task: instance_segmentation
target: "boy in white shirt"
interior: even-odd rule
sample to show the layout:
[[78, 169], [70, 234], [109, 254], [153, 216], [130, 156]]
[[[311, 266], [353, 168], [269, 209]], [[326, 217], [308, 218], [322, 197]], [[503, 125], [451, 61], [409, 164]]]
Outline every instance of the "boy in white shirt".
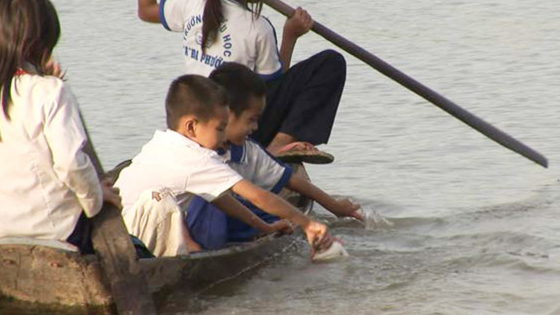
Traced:
[[192, 239], [190, 233], [196, 238], [196, 231], [188, 231], [184, 226], [181, 213], [196, 195], [211, 203], [229, 215], [233, 216], [262, 231], [270, 232], [289, 228], [285, 220], [268, 225], [233, 198], [229, 192], [237, 194], [257, 205], [271, 214], [287, 219], [303, 227], [310, 244], [327, 248], [333, 240], [327, 236], [327, 229], [325, 225], [312, 221], [288, 203], [276, 196], [248, 182], [223, 162], [215, 150], [223, 146], [225, 142], [225, 128], [228, 120], [227, 93], [220, 86], [208, 79], [197, 75], [185, 75], [178, 78], [171, 84], [166, 100], [166, 112], [168, 129], [164, 132], [158, 131], [133, 160], [131, 165], [123, 170], [114, 186], [120, 188], [124, 207], [123, 217], [130, 233], [140, 238], [156, 256], [167, 256], [183, 254], [201, 248]]
[[[243, 178], [264, 189], [277, 193], [284, 187], [297, 192], [316, 201], [338, 217], [353, 217], [359, 220], [365, 220], [359, 210], [360, 206], [351, 202], [347, 199], [336, 200], [304, 178], [292, 173], [291, 169], [275, 159], [264, 149], [253, 141], [246, 138], [258, 128], [259, 117], [264, 109], [265, 104], [266, 86], [259, 76], [243, 65], [235, 63], [226, 63], [211, 73], [209, 78], [226, 88], [230, 97], [230, 113], [226, 131], [229, 149], [224, 156], [231, 168], [237, 171]], [[235, 218], [227, 217], [228, 237], [230, 241], [237, 241], [249, 238], [255, 235], [257, 231]], [[243, 202], [256, 214], [268, 223], [279, 219], [261, 210], [247, 202]]]

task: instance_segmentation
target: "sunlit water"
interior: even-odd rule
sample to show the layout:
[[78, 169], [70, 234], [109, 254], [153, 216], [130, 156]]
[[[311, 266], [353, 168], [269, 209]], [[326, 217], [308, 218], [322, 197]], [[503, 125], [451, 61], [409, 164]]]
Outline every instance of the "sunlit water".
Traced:
[[[330, 143], [323, 148], [337, 156], [334, 165], [308, 167], [315, 184], [334, 194], [353, 197], [394, 224], [369, 231], [354, 222], [336, 221], [317, 208], [322, 218], [332, 223], [332, 232], [343, 240], [351, 256], [347, 260], [325, 264], [311, 264], [304, 247], [243, 278], [217, 286], [189, 302], [179, 293], [170, 302], [166, 313], [239, 314], [281, 313], [286, 314], [560, 314], [560, 226], [559, 209], [560, 115], [560, 7], [556, 1], [489, 0], [485, 1], [398, 0], [312, 1], [299, 2], [319, 21], [472, 112], [546, 155], [552, 167], [546, 170], [492, 142], [455, 119], [347, 54], [348, 80]], [[182, 72], [181, 35], [166, 32], [161, 26], [142, 23], [136, 16], [136, 1], [80, 0], [54, 0], [62, 20], [63, 36], [57, 54], [78, 97], [97, 151], [107, 169], [135, 155], [156, 129], [164, 126], [163, 100], [170, 81]], [[331, 45], [317, 35], [307, 35], [298, 42], [295, 59], [300, 60]], [[283, 18], [267, 8], [264, 12], [281, 31]]]

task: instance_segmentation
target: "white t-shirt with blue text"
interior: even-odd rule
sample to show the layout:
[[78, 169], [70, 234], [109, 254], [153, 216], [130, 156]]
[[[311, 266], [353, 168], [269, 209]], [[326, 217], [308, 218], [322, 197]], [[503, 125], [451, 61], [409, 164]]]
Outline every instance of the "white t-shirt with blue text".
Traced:
[[274, 29], [268, 20], [261, 16], [257, 17], [251, 12], [233, 0], [222, 0], [222, 5], [225, 21], [220, 27], [215, 41], [210, 44], [203, 53], [201, 48], [202, 38], [203, 13], [206, 0], [160, 0], [160, 20], [164, 27], [171, 31], [183, 33], [183, 54], [185, 59], [186, 73], [208, 76], [210, 72], [225, 62], [237, 62], [245, 65], [266, 80], [276, 78], [282, 74], [282, 65], [279, 58], [276, 36]]

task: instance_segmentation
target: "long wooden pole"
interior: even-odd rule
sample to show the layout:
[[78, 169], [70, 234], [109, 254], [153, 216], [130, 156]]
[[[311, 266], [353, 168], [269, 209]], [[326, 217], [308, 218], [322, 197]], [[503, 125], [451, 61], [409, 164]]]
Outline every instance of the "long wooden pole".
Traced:
[[[92, 240], [94, 248], [99, 258], [114, 299], [119, 314], [136, 315], [147, 315], [156, 314], [155, 306], [148, 288], [147, 282], [138, 263], [135, 250], [125, 225], [120, 214], [120, 210], [111, 204], [105, 203], [100, 213], [92, 218], [93, 224]], [[100, 178], [104, 173], [101, 163], [92, 144], [85, 122], [82, 116], [82, 122], [86, 131], [88, 141], [84, 149], [92, 161]]]
[[[546, 168], [549, 165], [547, 159], [542, 155], [514, 138], [471, 113], [460, 107], [453, 102], [422, 84], [369, 52], [353, 43], [319, 23], [315, 21], [312, 30], [335, 45], [364, 62], [383, 74], [460, 120], [492, 140]], [[263, 0], [263, 2], [275, 10], [288, 17], [293, 15], [294, 9], [280, 0]]]

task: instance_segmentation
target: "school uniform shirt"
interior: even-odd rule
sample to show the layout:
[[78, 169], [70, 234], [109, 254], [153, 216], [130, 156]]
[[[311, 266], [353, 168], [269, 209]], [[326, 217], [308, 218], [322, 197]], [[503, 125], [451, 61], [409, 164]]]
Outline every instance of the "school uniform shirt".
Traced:
[[[240, 181], [242, 177], [233, 170], [220, 158], [216, 152], [202, 147], [197, 143], [172, 130], [156, 131], [152, 139], [145, 145], [129, 166], [122, 171], [115, 185], [120, 189], [123, 207], [122, 215], [130, 233], [138, 237], [153, 251], [149, 244], [152, 240], [143, 240], [139, 231], [160, 224], [164, 224], [175, 227], [182, 225], [183, 216], [179, 215], [178, 211], [185, 210], [187, 205], [194, 195], [198, 195], [209, 203]], [[165, 222], [142, 223], [137, 218], [143, 211], [138, 201], [145, 191], [157, 192], [163, 189], [169, 191], [174, 197], [178, 206], [177, 211], [172, 211], [168, 208], [161, 210], [168, 214], [163, 217]], [[180, 245], [182, 241], [180, 233], [167, 234], [165, 229], [158, 229], [162, 233], [153, 237], [160, 239], [166, 239], [170, 242]]]
[[10, 119], [0, 112], [0, 237], [30, 237], [44, 239], [66, 240], [73, 231], [82, 211], [89, 217], [96, 215], [102, 207], [102, 193], [98, 177], [88, 156], [82, 151], [86, 138], [76, 101], [60, 79], [53, 77], [24, 74], [16, 76], [12, 82], [11, 91], [12, 102], [9, 108]]
[[292, 170], [289, 166], [285, 165], [270, 155], [267, 151], [254, 141], [247, 139], [243, 145], [230, 145], [229, 150], [221, 157], [227, 162], [229, 166], [239, 174], [246, 180], [263, 189], [275, 193], [279, 193], [282, 188], [287, 184], [292, 174]]
[[210, 43], [203, 54], [201, 47], [202, 39], [203, 12], [206, 0], [160, 0], [160, 21], [167, 30], [183, 33], [183, 51], [187, 74], [195, 74], [207, 76], [224, 62], [237, 62], [245, 65], [266, 80], [277, 78], [282, 75], [282, 65], [279, 58], [276, 35], [273, 27], [267, 19], [261, 16], [255, 18], [253, 13], [233, 0], [222, 0], [222, 5], [225, 22], [220, 26], [215, 41]]

